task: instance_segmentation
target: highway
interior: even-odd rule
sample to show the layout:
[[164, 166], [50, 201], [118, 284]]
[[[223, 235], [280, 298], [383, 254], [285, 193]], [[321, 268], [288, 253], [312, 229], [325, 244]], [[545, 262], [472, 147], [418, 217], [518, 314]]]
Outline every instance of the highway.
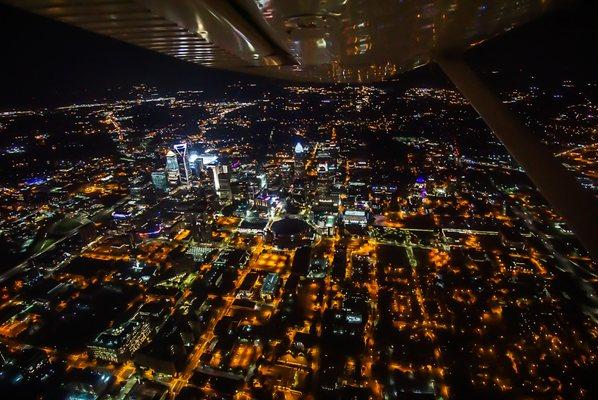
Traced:
[[[87, 221], [69, 231], [62, 237], [58, 239], [53, 243], [51, 245], [44, 248], [35, 253], [19, 264], [0, 275], [0, 283], [2, 283], [14, 276], [18, 273], [23, 271], [28, 265], [30, 261], [50, 250], [54, 249], [56, 245], [61, 243], [67, 239], [72, 237], [78, 233], [81, 228], [88, 225], [93, 222], [90, 218]], [[128, 195], [110, 207], [98, 211], [94, 216], [103, 213], [112, 213], [115, 208], [126, 202], [129, 198]], [[64, 265], [64, 263], [60, 263], [59, 266]], [[53, 272], [58, 268], [56, 268], [51, 271]]]

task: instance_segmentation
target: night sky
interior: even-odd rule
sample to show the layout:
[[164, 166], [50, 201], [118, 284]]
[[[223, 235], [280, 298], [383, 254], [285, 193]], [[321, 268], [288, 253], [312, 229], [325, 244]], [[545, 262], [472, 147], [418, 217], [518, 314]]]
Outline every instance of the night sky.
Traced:
[[[109, 88], [128, 87], [134, 84], [145, 83], [166, 89], [202, 89], [215, 92], [228, 83], [241, 80], [276, 86], [276, 81], [245, 75], [208, 69], [180, 61], [5, 6], [0, 5], [0, 37], [2, 52], [2, 73], [0, 77], [0, 110], [42, 105], [64, 104], [70, 101], [92, 99]], [[478, 48], [468, 55], [475, 67], [516, 71], [524, 68], [531, 73], [549, 77], [595, 80], [598, 67], [595, 54], [597, 35], [598, 6], [596, 1], [583, 1], [572, 9], [552, 14], [489, 42]], [[426, 68], [401, 79], [438, 81], [437, 68]]]

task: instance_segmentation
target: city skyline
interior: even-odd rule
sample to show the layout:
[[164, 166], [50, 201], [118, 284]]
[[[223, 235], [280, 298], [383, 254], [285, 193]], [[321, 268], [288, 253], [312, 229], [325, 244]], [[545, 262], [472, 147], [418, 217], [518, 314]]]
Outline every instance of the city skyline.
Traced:
[[[9, 19], [0, 34], [27, 23], [32, 27], [8, 38], [8, 73], [1, 78], [8, 90], [0, 96], [0, 302], [0, 393], [12, 399], [190, 400], [207, 399], [594, 399], [598, 336], [597, 264], [563, 217], [550, 204], [474, 107], [435, 64], [378, 83], [318, 84], [271, 79], [209, 69], [171, 59], [1, 5], [0, 13]], [[595, 34], [595, 5], [582, 1], [578, 7], [554, 12], [484, 44], [467, 55], [467, 61], [514, 116], [529, 130], [588, 197], [598, 196], [597, 142], [598, 106], [596, 73], [587, 50]]]

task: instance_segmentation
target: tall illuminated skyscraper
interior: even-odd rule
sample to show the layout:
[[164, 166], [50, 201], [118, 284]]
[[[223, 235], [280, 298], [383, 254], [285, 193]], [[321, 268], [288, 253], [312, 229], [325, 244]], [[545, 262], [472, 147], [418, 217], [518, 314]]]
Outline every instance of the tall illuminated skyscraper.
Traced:
[[171, 150], [169, 150], [166, 156], [166, 165], [165, 170], [168, 181], [171, 185], [175, 185], [179, 182], [180, 174], [179, 164], [177, 159], [177, 155]]
[[195, 175], [199, 177], [201, 175], [201, 171], [203, 171], [204, 166], [203, 159], [199, 154], [195, 152], [191, 152], [188, 158], [189, 166], [191, 170], [191, 171], [195, 173]]
[[156, 172], [152, 172], [151, 176], [152, 182], [155, 188], [161, 191], [167, 191], [168, 189], [168, 180], [165, 171], [154, 171]]
[[185, 171], [184, 179], [184, 183], [188, 186], [190, 182], [189, 177], [189, 166], [187, 154], [187, 144], [185, 143], [182, 143], [174, 145], [175, 150], [182, 159], [183, 161], [184, 173]]
[[305, 169], [305, 150], [303, 146], [298, 142], [294, 149], [294, 171], [295, 177], [302, 177]]
[[224, 165], [216, 165], [209, 168], [213, 171], [212, 172], [213, 176], [214, 188], [221, 200], [226, 201], [230, 200], [232, 197], [232, 193], [230, 183], [230, 177], [229, 173], [228, 166]]

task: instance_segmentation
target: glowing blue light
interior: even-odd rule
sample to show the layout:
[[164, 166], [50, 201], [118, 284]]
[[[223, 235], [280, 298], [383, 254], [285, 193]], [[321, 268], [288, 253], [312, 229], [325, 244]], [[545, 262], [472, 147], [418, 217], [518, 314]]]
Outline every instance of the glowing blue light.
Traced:
[[139, 236], [144, 237], [156, 236], [160, 234], [161, 233], [163, 228], [162, 224], [160, 224], [157, 229], [152, 231], [148, 232], [139, 233]]
[[27, 179], [23, 182], [28, 186], [33, 186], [42, 184], [46, 182], [47, 180], [46, 178], [38, 177], [35, 177]]
[[132, 215], [129, 213], [120, 213], [114, 212], [112, 215], [113, 218], [118, 219], [125, 219], [130, 217]]
[[189, 162], [190, 163], [192, 164], [193, 163], [198, 159], [200, 158], [199, 154], [198, 154], [194, 152], [190, 154], [188, 158]]

